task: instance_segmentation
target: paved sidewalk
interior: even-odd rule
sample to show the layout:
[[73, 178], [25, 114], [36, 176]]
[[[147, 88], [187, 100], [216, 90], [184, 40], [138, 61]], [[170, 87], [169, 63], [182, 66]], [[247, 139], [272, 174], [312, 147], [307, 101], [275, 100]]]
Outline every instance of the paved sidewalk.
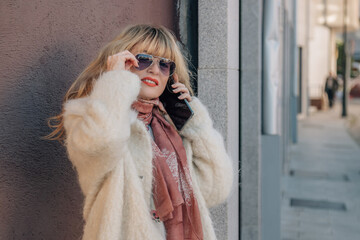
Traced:
[[[282, 211], [281, 215], [282, 231], [282, 240], [356, 240], [360, 239], [360, 147], [347, 131], [348, 120], [340, 118], [341, 109], [339, 103], [335, 108], [324, 112], [318, 112], [299, 122], [299, 143], [291, 147], [289, 161], [286, 167], [286, 173], [282, 178]], [[348, 109], [351, 115], [355, 110], [360, 117], [360, 104], [352, 106]]]

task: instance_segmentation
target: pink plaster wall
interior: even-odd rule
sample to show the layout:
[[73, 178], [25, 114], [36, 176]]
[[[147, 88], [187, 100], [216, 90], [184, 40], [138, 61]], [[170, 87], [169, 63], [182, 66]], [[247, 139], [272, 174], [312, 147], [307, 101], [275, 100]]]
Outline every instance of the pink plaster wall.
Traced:
[[59, 112], [62, 98], [66, 90], [82, 70], [96, 55], [100, 47], [112, 39], [126, 24], [143, 23], [163, 24], [177, 32], [176, 0], [65, 0], [61, 1], [49, 0], [1, 0], [0, 5], [0, 217], [0, 239], [57, 239], [62, 240], [80, 239], [82, 231], [82, 204], [83, 198], [77, 182], [76, 174], [66, 156], [65, 149], [59, 143], [46, 141], [40, 138], [50, 132], [44, 119]]

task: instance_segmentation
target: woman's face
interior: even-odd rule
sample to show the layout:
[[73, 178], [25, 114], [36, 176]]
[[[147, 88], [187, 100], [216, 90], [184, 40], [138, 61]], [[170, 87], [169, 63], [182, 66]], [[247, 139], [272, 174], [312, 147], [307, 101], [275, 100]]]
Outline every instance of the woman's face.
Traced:
[[[148, 100], [158, 98], [163, 92], [166, 86], [167, 82], [169, 78], [169, 74], [165, 75], [166, 74], [162, 73], [159, 67], [158, 58], [153, 58], [154, 62], [147, 68], [143, 70], [138, 70], [134, 67], [132, 67], [130, 71], [138, 75], [141, 81], [141, 88], [138, 97], [139, 98]], [[133, 52], [134, 56], [135, 55], [143, 52]]]

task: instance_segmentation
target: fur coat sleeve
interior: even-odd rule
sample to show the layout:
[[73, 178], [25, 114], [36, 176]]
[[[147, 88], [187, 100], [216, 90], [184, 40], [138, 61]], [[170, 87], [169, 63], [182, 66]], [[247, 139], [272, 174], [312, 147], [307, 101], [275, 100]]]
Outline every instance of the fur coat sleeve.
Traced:
[[183, 137], [184, 141], [184, 145], [192, 145], [187, 152], [192, 151], [192, 171], [194, 174], [200, 189], [201, 193], [205, 200], [208, 208], [219, 204], [226, 200], [229, 195], [232, 188], [233, 180], [233, 171], [232, 162], [227, 153], [222, 136], [218, 131], [214, 129], [212, 121], [207, 110], [200, 100], [194, 97], [190, 104], [194, 112], [194, 116], [184, 127], [180, 133]]
[[117, 165], [121, 157], [117, 156], [113, 156], [115, 152], [125, 152], [123, 151], [113, 151], [113, 149], [123, 148], [127, 148], [127, 141], [130, 136], [130, 125], [136, 118], [136, 113], [131, 110], [131, 105], [136, 99], [140, 89], [140, 80], [136, 75], [128, 71], [110, 71], [103, 74], [96, 82], [90, 96], [78, 99], [70, 100], [64, 104], [64, 125], [66, 132], [66, 144], [70, 159], [78, 172], [80, 185], [84, 194], [87, 195], [89, 190], [93, 188], [92, 184], [102, 178]]

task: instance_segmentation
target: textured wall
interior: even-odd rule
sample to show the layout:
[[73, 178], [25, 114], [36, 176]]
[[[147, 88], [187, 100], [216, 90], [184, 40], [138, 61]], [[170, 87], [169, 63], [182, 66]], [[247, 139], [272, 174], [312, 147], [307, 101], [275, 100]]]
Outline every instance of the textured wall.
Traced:
[[241, 95], [241, 116], [240, 120], [241, 124], [241, 146], [240, 150], [241, 166], [241, 240], [257, 240], [261, 239], [261, 213], [260, 209], [261, 189], [261, 184], [260, 182], [261, 174], [261, 87], [262, 55], [261, 51], [262, 37], [262, 8], [263, 0], [242, 0], [241, 5]]
[[22, 0], [1, 0], [0, 5], [0, 168], [0, 239], [79, 239], [82, 231], [82, 195], [76, 179], [76, 174], [66, 156], [65, 149], [58, 143], [40, 139], [49, 132], [45, 119], [60, 112], [62, 97], [71, 83], [85, 66], [94, 58], [100, 47], [110, 40], [127, 24], [146, 22], [162, 24], [176, 31], [175, 0], [129, 0], [125, 1], [111, 0], [66, 0], [62, 1]]
[[239, 187], [238, 183], [239, 155], [239, 47], [239, 1], [235, 0], [199, 0], [199, 57], [198, 80], [198, 96], [207, 106], [214, 121], [215, 126], [223, 135], [226, 142], [227, 150], [233, 161], [235, 179], [231, 195], [226, 203], [211, 209], [212, 216], [217, 236], [219, 240], [234, 240], [239, 239]]

